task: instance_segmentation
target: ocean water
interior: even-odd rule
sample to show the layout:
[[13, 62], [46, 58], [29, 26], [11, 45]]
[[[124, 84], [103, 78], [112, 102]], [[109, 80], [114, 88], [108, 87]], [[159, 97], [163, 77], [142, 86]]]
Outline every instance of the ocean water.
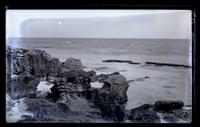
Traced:
[[[185, 68], [165, 67], [145, 66], [144, 62], [154, 62], [169, 63], [189, 65], [191, 66], [191, 40], [185, 39], [111, 39], [67, 38], [9, 38], [7, 41], [7, 45], [14, 47], [24, 48], [31, 49], [39, 49], [44, 50], [51, 55], [60, 59], [60, 61], [65, 61], [67, 58], [72, 57], [77, 58], [81, 60], [83, 65], [87, 67], [85, 69], [86, 71], [93, 70], [99, 74], [104, 73], [111, 73], [117, 71], [126, 77], [127, 81], [128, 80], [140, 79], [135, 81], [131, 82], [129, 88], [127, 92], [128, 97], [128, 101], [126, 107], [127, 109], [131, 109], [141, 105], [147, 103], [151, 104], [158, 100], [182, 100], [187, 106], [192, 104], [192, 68]], [[106, 63], [101, 61], [109, 59], [126, 60], [131, 60], [135, 62], [142, 62], [138, 65], [133, 65], [125, 63]], [[150, 78], [143, 78], [147, 76]]]

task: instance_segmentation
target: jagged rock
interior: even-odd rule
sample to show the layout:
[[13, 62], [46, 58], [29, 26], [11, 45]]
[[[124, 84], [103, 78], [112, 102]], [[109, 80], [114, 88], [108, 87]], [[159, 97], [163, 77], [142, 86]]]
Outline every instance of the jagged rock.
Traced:
[[97, 76], [98, 81], [97, 79], [97, 81], [100, 83], [104, 83], [104, 82], [109, 76], [109, 74], [101, 74]]
[[76, 94], [81, 94], [85, 91], [89, 90], [91, 88], [90, 81], [90, 76], [86, 73], [88, 72], [80, 71], [69, 71], [67, 72], [61, 73], [56, 76], [54, 84], [56, 84], [51, 88], [52, 94], [50, 96], [56, 100], [60, 100], [58, 101], [65, 102], [70, 101], [70, 98], [74, 98], [78, 95]]
[[78, 59], [76, 59], [71, 57], [66, 60], [66, 61], [62, 63], [62, 72], [65, 71], [63, 72], [68, 71], [73, 71], [71, 70], [78, 71], [83, 71], [83, 66], [80, 60]]
[[161, 101], [156, 101], [154, 105], [155, 106], [155, 110], [162, 111], [166, 112], [171, 111], [175, 109], [181, 109], [184, 105], [184, 103], [182, 101], [178, 100], [179, 101], [168, 100], [165, 100]]
[[33, 112], [33, 117], [27, 116], [25, 120], [21, 120], [20, 122], [63, 122], [67, 123], [80, 122], [96, 122], [94, 121], [100, 119], [100, 113], [101, 113], [98, 108], [92, 107], [95, 105], [90, 104], [87, 100], [83, 98], [78, 97], [72, 101], [74, 102], [70, 104], [69, 104], [57, 102], [53, 102], [43, 98], [41, 99], [28, 99], [28, 97], [25, 101], [28, 107], [27, 111], [29, 111]]
[[83, 89], [87, 89], [91, 87], [90, 83], [91, 81], [90, 75], [86, 72], [84, 71], [78, 71], [72, 70], [74, 71], [69, 71], [58, 74], [56, 77], [58, 77], [58, 80], [61, 79], [65, 78], [66, 82], [69, 82], [75, 84], [81, 84], [83, 88]]
[[145, 104], [137, 108], [131, 110], [129, 115], [128, 119], [134, 122], [143, 123], [153, 123], [160, 122], [160, 118], [153, 109], [154, 106], [153, 105]]
[[190, 109], [178, 109], [173, 111], [174, 115], [179, 118], [186, 121], [191, 121], [192, 119], [192, 108]]
[[9, 89], [11, 90], [7, 92], [9, 93], [8, 94], [12, 97], [10, 98], [16, 99], [14, 98], [19, 98], [27, 96], [31, 96], [35, 94], [37, 85], [39, 84], [39, 80], [37, 79], [33, 80], [29, 80], [29, 77], [25, 77], [27, 76], [23, 77], [19, 77], [14, 79], [12, 79], [11, 84], [12, 84]]
[[126, 93], [129, 86], [127, 82], [125, 77], [118, 73], [112, 73], [104, 82], [104, 84], [102, 88], [98, 91], [96, 100], [96, 104], [98, 105], [102, 112], [102, 116], [105, 118], [112, 118], [118, 121], [120, 121], [124, 120], [125, 116], [125, 103], [128, 101]]
[[98, 81], [98, 78], [95, 71], [91, 70], [93, 71], [89, 71], [86, 73], [90, 76], [91, 82], [95, 82]]
[[[9, 94], [12, 93], [11, 97], [13, 95], [20, 97], [26, 96], [27, 92], [30, 91], [35, 91], [38, 84], [38, 81], [33, 81], [38, 78], [44, 77], [48, 80], [49, 77], [53, 77], [61, 73], [61, 71], [63, 72], [71, 70], [82, 71], [83, 67], [80, 60], [72, 58], [67, 59], [64, 63], [62, 63], [56, 58], [52, 57], [47, 53], [44, 51], [39, 50], [35, 49], [29, 50], [20, 48], [18, 49], [12, 49], [8, 46], [6, 52], [7, 57], [6, 62], [7, 60], [7, 65], [6, 70], [7, 74], [6, 75], [7, 90]], [[77, 84], [87, 84], [89, 87], [90, 78], [85, 77], [82, 75], [87, 75], [80, 71], [79, 75], [75, 74], [75, 79]]]
[[126, 103], [128, 100], [126, 92], [127, 92], [129, 85], [125, 77], [118, 72], [116, 73], [112, 73], [104, 82], [104, 84], [101, 90], [99, 90], [103, 92], [105, 91], [109, 91], [109, 93], [114, 95], [118, 98], [116, 98], [116, 102], [120, 104]]
[[[20, 78], [27, 77], [27, 75], [30, 75], [35, 78], [36, 77], [42, 77], [53, 74], [54, 75], [55, 75], [60, 72], [61, 64], [58, 59], [52, 57], [44, 51], [33, 49], [35, 50], [17, 49], [11, 49], [7, 52], [9, 52], [7, 55], [9, 59], [8, 62], [8, 70], [11, 70], [12, 67], [12, 74], [11, 73], [9, 78], [13, 75], [16, 75]], [[23, 79], [19, 79], [19, 81], [21, 80], [25, 80]], [[10, 85], [9, 82], [8, 85]], [[8, 80], [9, 81], [10, 79], [8, 79]], [[19, 84], [21, 83], [20, 81]]]

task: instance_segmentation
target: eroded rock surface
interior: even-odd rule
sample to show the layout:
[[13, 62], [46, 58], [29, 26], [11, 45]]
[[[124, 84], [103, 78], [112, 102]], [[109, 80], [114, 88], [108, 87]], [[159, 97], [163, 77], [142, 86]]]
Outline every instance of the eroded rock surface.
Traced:
[[105, 118], [112, 118], [118, 121], [120, 121], [124, 120], [126, 114], [125, 113], [125, 103], [126, 103], [128, 99], [126, 93], [129, 86], [124, 76], [118, 73], [112, 73], [104, 82], [104, 84], [102, 88], [98, 91], [96, 101], [97, 105], [98, 105], [102, 112], [102, 116]]
[[29, 50], [20, 48], [18, 49], [12, 49], [9, 47], [7, 47], [7, 53], [6, 51], [7, 59], [7, 65], [6, 69], [7, 75], [6, 74], [7, 91], [13, 99], [14, 98], [18, 98], [26, 96], [31, 91], [35, 91], [40, 79], [46, 77], [47, 80], [49, 76], [50, 77], [53, 77], [61, 73], [62, 71], [62, 73], [75, 70], [82, 71], [83, 66], [82, 65], [80, 60], [73, 58], [71, 58], [67, 59], [64, 63], [60, 62], [58, 58], [51, 57], [49, 54], [44, 51], [33, 49]]
[[[118, 72], [115, 72], [111, 74], [103, 74], [97, 75], [95, 71], [84, 72], [83, 66], [80, 60], [73, 58], [69, 58], [63, 63], [59, 61], [59, 59], [52, 57], [44, 51], [34, 49], [30, 50], [24, 49], [12, 49], [8, 46], [6, 54], [6, 74], [7, 92], [11, 100], [18, 98], [26, 97], [25, 101], [28, 107], [27, 110], [33, 113], [33, 115], [23, 115], [25, 120], [19, 121], [22, 122], [31, 121], [44, 122], [48, 121], [59, 122], [95, 122], [97, 119], [106, 120], [122, 122], [128, 119], [133, 122], [160, 122], [161, 119], [159, 113], [163, 115], [162, 119], [163, 119], [169, 122], [176, 122], [180, 120], [191, 121], [192, 109], [184, 109], [184, 105], [182, 101], [157, 101], [154, 105], [146, 104], [134, 109], [130, 110], [128, 114], [125, 108], [127, 100], [128, 102], [127, 92], [129, 85], [125, 77]], [[47, 94], [42, 95], [42, 97], [37, 94], [38, 86], [38, 85], [42, 80], [53, 85], [48, 87]], [[91, 88], [91, 82], [98, 82], [104, 85], [100, 88]], [[11, 101], [7, 103], [9, 110], [13, 105]]]
[[145, 104], [137, 108], [131, 110], [129, 115], [128, 119], [134, 122], [143, 123], [153, 123], [160, 122], [160, 118], [157, 114], [153, 109], [154, 106], [153, 105]]

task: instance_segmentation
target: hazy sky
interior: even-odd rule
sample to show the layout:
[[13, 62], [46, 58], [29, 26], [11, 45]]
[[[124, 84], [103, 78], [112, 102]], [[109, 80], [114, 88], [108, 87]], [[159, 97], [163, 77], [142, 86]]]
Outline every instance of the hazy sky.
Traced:
[[191, 11], [187, 10], [8, 10], [6, 13], [6, 37], [43, 37], [80, 38], [191, 38], [191, 33], [192, 27], [191, 20]]

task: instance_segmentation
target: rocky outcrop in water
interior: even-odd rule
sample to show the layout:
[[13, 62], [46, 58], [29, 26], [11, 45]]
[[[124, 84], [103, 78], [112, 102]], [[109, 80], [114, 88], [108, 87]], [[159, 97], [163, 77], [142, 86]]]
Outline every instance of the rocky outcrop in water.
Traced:
[[191, 66], [187, 65], [179, 64], [169, 63], [165, 63], [151, 62], [145, 62], [146, 65], [152, 65], [156, 67], [168, 66], [171, 67], [178, 67], [187, 68], [191, 68]]
[[[6, 54], [6, 75], [7, 91], [9, 99], [10, 100], [23, 97], [26, 97], [25, 103], [27, 104], [28, 108], [27, 110], [33, 113], [33, 116], [27, 115], [23, 115], [25, 120], [19, 122], [33, 121], [44, 122], [49, 121], [58, 122], [93, 122], [98, 119], [122, 122], [128, 119], [133, 122], [160, 122], [161, 118], [167, 121], [176, 122], [180, 120], [191, 121], [191, 109], [184, 109], [184, 104], [180, 101], [158, 101], [153, 105], [146, 104], [131, 110], [129, 114], [125, 109], [126, 102], [128, 101], [127, 92], [129, 85], [125, 77], [118, 72], [115, 72], [111, 74], [103, 74], [97, 75], [95, 71], [84, 72], [80, 59], [70, 58], [64, 62], [60, 62], [59, 59], [52, 57], [44, 51], [34, 49], [30, 50], [24, 49], [12, 49], [8, 46]], [[37, 87], [41, 79], [52, 83], [51, 92], [43, 97], [37, 96]], [[92, 88], [90, 82], [96, 82], [103, 83], [103, 88]], [[10, 109], [13, 105], [11, 101], [7, 103]], [[162, 118], [158, 115], [162, 113]], [[128, 62], [127, 60], [122, 62]]]
[[153, 123], [160, 122], [160, 118], [154, 110], [153, 111], [154, 106], [149, 104], [145, 104], [137, 108], [131, 110], [129, 115], [128, 119], [134, 122], [143, 123]]
[[118, 121], [120, 121], [124, 120], [125, 116], [125, 104], [127, 101], [128, 100], [127, 95], [126, 93], [129, 86], [127, 82], [125, 77], [117, 72], [116, 73], [110, 74], [110, 75], [104, 82], [104, 84], [102, 88], [98, 91], [96, 101], [97, 105], [98, 105], [102, 112], [102, 116], [109, 119], [110, 118], [112, 118]]
[[188, 121], [186, 122], [191, 122], [192, 118], [192, 108], [190, 107], [184, 107], [183, 108], [184, 104], [182, 101], [176, 100], [178, 101], [172, 100], [162, 100], [160, 101], [156, 101], [153, 105], [147, 104], [145, 104], [137, 108], [132, 109], [129, 114], [128, 117], [128, 119], [134, 122], [145, 123], [154, 123], [161, 122], [161, 120], [165, 121], [166, 122], [173, 122], [171, 123], [183, 122]]
[[163, 101], [158, 101], [154, 104], [155, 108], [155, 110], [166, 111], [164, 112], [170, 111], [176, 109], [181, 109], [184, 105], [185, 104], [181, 101], [173, 101], [171, 100], [165, 101], [161, 100]]
[[111, 62], [122, 63], [135, 64], [141, 64], [138, 62], [134, 62], [130, 60], [103, 60], [103, 62], [109, 62], [110, 63]]

